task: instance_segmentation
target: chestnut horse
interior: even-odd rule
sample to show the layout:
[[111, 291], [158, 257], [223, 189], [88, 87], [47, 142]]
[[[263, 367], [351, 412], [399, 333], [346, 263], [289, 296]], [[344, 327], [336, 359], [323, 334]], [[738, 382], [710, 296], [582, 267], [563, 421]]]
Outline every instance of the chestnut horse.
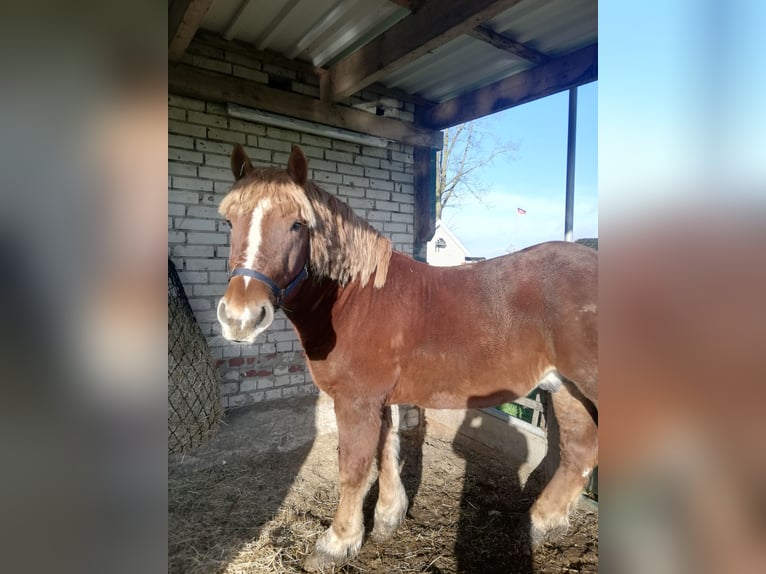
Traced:
[[561, 464], [530, 510], [531, 534], [535, 543], [567, 527], [569, 511], [597, 462], [597, 253], [587, 247], [565, 242], [544, 243], [513, 254], [470, 265], [448, 268], [430, 267], [392, 249], [391, 243], [343, 203], [308, 180], [308, 161], [298, 146], [293, 146], [286, 170], [254, 167], [239, 144], [230, 158], [236, 183], [220, 205], [220, 212], [231, 224], [230, 283], [216, 310], [225, 339], [250, 343], [273, 322], [275, 309], [280, 306], [298, 333], [314, 383], [334, 399], [339, 445], [340, 502], [331, 525], [323, 534], [303, 566], [310, 572], [341, 563], [359, 551], [364, 535], [362, 504], [371, 482], [373, 460], [378, 456], [379, 497], [375, 506], [373, 537], [382, 540], [392, 535], [405, 516], [408, 501], [398, 472], [398, 434], [391, 421], [391, 405], [405, 403], [434, 408], [488, 407], [523, 397], [537, 386], [551, 392], [560, 435]]

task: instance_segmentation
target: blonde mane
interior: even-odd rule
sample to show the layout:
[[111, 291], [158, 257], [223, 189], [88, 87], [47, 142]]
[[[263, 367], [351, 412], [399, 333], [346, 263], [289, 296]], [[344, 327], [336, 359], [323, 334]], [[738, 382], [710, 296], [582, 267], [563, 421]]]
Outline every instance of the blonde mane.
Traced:
[[375, 271], [374, 288], [380, 288], [385, 284], [392, 250], [391, 242], [380, 234], [365, 220], [356, 215], [350, 207], [313, 183], [308, 181], [303, 189], [293, 181], [286, 171], [269, 168], [257, 168], [239, 181], [222, 201], [218, 211], [223, 215], [233, 212], [242, 213], [250, 211], [263, 199], [269, 198], [272, 205], [281, 208], [283, 214], [297, 211], [299, 217], [306, 221], [310, 232], [310, 266], [313, 274], [337, 280], [342, 286], [352, 280], [359, 280], [363, 288]]
[[364, 287], [374, 271], [375, 273], [374, 287], [380, 288], [385, 284], [392, 250], [391, 242], [380, 234], [365, 220], [356, 215], [350, 207], [311, 182], [306, 182], [305, 193], [311, 203], [316, 217], [316, 226], [312, 228], [311, 239], [311, 258], [312, 268], [320, 275], [327, 276], [344, 284], [353, 279], [358, 279]]

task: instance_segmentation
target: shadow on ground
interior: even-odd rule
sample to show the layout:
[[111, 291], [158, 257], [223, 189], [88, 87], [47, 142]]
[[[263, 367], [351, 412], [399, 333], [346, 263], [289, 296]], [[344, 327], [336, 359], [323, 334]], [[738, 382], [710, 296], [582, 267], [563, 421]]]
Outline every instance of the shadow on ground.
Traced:
[[175, 455], [169, 459], [168, 484], [168, 570], [170, 574], [206, 574], [223, 571], [229, 564], [237, 562], [238, 556], [247, 546], [260, 538], [264, 526], [277, 514], [311, 449], [315, 434], [315, 396], [274, 401], [230, 412], [218, 435], [204, 446], [183, 455]]
[[[454, 452], [465, 461], [465, 477], [460, 502], [460, 516], [457, 529], [455, 548], [457, 572], [466, 573], [489, 573], [496, 572], [525, 574], [533, 572], [532, 550], [528, 533], [530, 525], [528, 511], [534, 500], [534, 494], [529, 492], [539, 490], [539, 485], [528, 481], [528, 487], [523, 489], [519, 476], [519, 465], [508, 460], [498, 461], [505, 464], [499, 475], [487, 471], [487, 458], [497, 460], [498, 453], [494, 452], [466, 436], [470, 428], [481, 420], [475, 412], [468, 411], [458, 434], [452, 444]], [[525, 460], [527, 455], [524, 438], [519, 431], [509, 425], [508, 430], [510, 441], [518, 445], [518, 460]]]

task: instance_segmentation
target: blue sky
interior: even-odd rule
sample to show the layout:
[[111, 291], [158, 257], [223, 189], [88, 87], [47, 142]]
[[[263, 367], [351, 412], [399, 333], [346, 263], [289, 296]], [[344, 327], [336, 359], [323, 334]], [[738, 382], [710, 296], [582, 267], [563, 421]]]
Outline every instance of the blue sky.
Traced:
[[[766, 148], [766, 75], [759, 59], [766, 48], [762, 27], [766, 14], [766, 1], [744, 0], [727, 3], [692, 0], [647, 0], [641, 3], [607, 2], [599, 3], [599, 81], [579, 87], [575, 187], [574, 238], [598, 236], [599, 205], [602, 222], [617, 224], [641, 213], [653, 216], [674, 206], [696, 205], [707, 196], [727, 196], [733, 203], [766, 199], [766, 162], [763, 155]], [[489, 122], [496, 134], [513, 139], [519, 146], [513, 158], [500, 160], [482, 173], [488, 190], [484, 204], [474, 201], [445, 209], [442, 217], [473, 256], [492, 257], [539, 242], [563, 238], [568, 94], [561, 93], [490, 116]], [[528, 214], [516, 217], [516, 207], [526, 208]]]
[[601, 2], [599, 6], [600, 144], [600, 186], [603, 221], [618, 221], [640, 213], [651, 218], [654, 213], [665, 211], [675, 202], [682, 210], [710, 196], [765, 197], [766, 165], [763, 154], [766, 147], [766, 76], [762, 58], [766, 48], [763, 24], [766, 20], [766, 3], [761, 0], [736, 0], [728, 3], [709, 0], [648, 0], [638, 3]]
[[[458, 207], [446, 207], [442, 218], [473, 256], [493, 257], [547, 240], [560, 240], [564, 238], [564, 203], [565, 199], [568, 93], [564, 92], [495, 114], [486, 123], [499, 138], [512, 140], [518, 147], [511, 157], [496, 159], [481, 175], [483, 186], [487, 189], [483, 204], [474, 200], [466, 201]], [[574, 238], [598, 236], [597, 156], [597, 81], [578, 88], [577, 144], [575, 186]], [[527, 211], [523, 216], [516, 215], [517, 206]]]

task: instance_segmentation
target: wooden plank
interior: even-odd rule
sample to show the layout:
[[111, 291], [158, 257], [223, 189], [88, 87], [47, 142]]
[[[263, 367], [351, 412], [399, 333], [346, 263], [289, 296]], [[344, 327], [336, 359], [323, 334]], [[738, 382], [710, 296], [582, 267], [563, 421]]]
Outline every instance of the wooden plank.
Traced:
[[420, 128], [411, 123], [378, 116], [352, 108], [336, 105], [305, 96], [277, 89], [251, 81], [201, 69], [185, 64], [169, 64], [168, 93], [222, 103], [231, 102], [279, 114], [380, 137], [415, 146], [440, 148], [442, 143], [440, 132]]
[[539, 426], [539, 423], [541, 412], [542, 411], [534, 410], [532, 414], [531, 420], [531, 424], [534, 426]]
[[553, 94], [564, 90], [598, 80], [598, 44], [593, 44], [567, 55], [554, 59], [543, 65], [519, 73], [469, 93], [461, 95], [422, 111], [416, 121], [419, 125], [433, 129], [442, 129], [472, 120]]
[[192, 39], [199, 28], [204, 17], [213, 3], [213, 0], [174, 0], [169, 6], [168, 20], [169, 30], [168, 56], [170, 61], [179, 61]]
[[549, 406], [552, 402], [550, 398], [550, 393], [542, 393], [537, 396], [542, 405], [542, 409], [539, 427], [544, 430], [548, 430], [548, 417], [551, 412], [552, 414], [552, 408]]
[[550, 59], [544, 54], [522, 43], [518, 42], [507, 36], [498, 33], [485, 25], [481, 25], [468, 32], [469, 36], [487, 43], [499, 49], [536, 64], [541, 65], [545, 63]]
[[417, 12], [410, 15], [370, 42], [342, 60], [330, 69], [333, 101], [338, 101], [355, 93], [379, 79], [386, 74], [411, 62], [430, 51], [465, 33], [509, 8], [522, 0], [431, 0], [424, 3]]
[[543, 405], [539, 401], [525, 397], [522, 397], [511, 402], [515, 404], [537, 411], [543, 410]]

